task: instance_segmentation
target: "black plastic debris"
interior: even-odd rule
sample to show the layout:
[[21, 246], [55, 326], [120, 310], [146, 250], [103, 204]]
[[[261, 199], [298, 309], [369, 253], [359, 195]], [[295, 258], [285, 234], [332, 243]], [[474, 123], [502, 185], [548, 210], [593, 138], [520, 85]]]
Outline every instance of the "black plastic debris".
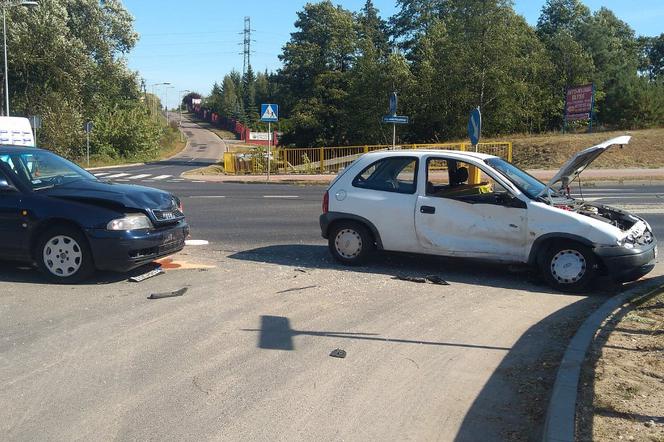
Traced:
[[440, 277], [436, 275], [428, 275], [425, 277], [426, 281], [427, 281], [433, 284], [442, 285], [451, 285], [446, 281], [444, 280]]
[[345, 350], [339, 349], [334, 349], [330, 354], [331, 357], [340, 358], [345, 358], [347, 353], [346, 352]]
[[301, 268], [295, 268], [294, 271], [297, 272], [303, 273], [307, 273], [307, 271], [305, 269]]
[[162, 293], [155, 293], [150, 295], [147, 299], [160, 299], [165, 298], [176, 297], [184, 295], [187, 291], [188, 290], [186, 287], [175, 291]]
[[440, 285], [451, 285], [447, 281], [436, 275], [428, 275], [424, 277], [420, 277], [407, 275], [396, 275], [393, 279], [423, 284], [428, 282], [433, 284]]
[[394, 279], [410, 282], [419, 283], [426, 283], [426, 279], [422, 277], [417, 277], [405, 275], [398, 275], [393, 278]]
[[131, 277], [129, 279], [130, 282], [141, 282], [145, 280], [156, 276], [164, 273], [163, 269], [160, 267], [157, 268], [137, 276]]

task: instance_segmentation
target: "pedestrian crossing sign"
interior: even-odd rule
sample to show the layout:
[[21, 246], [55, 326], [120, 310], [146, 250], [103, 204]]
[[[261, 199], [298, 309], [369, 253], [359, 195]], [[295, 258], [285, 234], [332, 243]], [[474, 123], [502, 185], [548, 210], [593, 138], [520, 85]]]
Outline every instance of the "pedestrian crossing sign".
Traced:
[[278, 122], [278, 104], [261, 104], [261, 116], [260, 120], [263, 122]]

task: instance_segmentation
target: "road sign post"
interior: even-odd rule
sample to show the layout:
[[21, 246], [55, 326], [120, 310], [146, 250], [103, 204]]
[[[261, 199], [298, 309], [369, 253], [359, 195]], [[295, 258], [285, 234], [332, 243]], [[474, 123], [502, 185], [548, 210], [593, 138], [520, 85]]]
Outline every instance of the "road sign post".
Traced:
[[84, 129], [86, 133], [86, 149], [87, 165], [89, 168], [90, 164], [90, 134], [92, 131], [94, 127], [94, 125], [92, 121], [87, 121], [89, 122], [85, 123]]
[[279, 106], [276, 104], [261, 104], [260, 121], [268, 123], [268, 139], [267, 162], [267, 181], [270, 180], [271, 158], [272, 132], [271, 134], [271, 123], [278, 121]]
[[478, 150], [478, 145], [481, 135], [481, 113], [479, 105], [477, 108], [471, 111], [470, 117], [468, 123], [468, 135], [470, 139], [471, 143], [474, 147], [475, 152], [479, 151]]
[[33, 115], [29, 117], [29, 120], [34, 132], [34, 144], [36, 148], [38, 146], [37, 139], [37, 133], [38, 129], [41, 129], [42, 125], [42, 121], [41, 116], [37, 115]]
[[389, 115], [383, 117], [382, 120], [383, 123], [391, 123], [393, 126], [393, 138], [392, 149], [396, 149], [396, 124], [408, 124], [410, 119], [406, 116], [401, 116], [397, 115], [398, 98], [396, 92], [393, 92], [389, 98]]

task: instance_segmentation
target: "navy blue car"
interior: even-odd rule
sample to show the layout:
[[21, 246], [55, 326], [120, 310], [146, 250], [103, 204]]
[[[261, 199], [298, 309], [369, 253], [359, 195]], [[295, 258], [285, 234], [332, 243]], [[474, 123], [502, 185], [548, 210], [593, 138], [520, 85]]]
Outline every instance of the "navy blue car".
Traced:
[[147, 187], [117, 184], [102, 181], [78, 166], [47, 150], [12, 146], [0, 146], [0, 259], [34, 262], [51, 281], [67, 283], [78, 282], [90, 276], [96, 270], [127, 271], [183, 249], [189, 230], [179, 199], [167, 192]]

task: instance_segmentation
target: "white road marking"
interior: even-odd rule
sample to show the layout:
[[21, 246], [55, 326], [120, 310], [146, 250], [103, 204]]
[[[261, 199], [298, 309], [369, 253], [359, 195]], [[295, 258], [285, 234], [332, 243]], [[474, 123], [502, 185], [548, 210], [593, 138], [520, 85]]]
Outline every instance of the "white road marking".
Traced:
[[295, 199], [300, 197], [296, 195], [295, 195], [263, 195], [263, 198], [283, 199]]
[[207, 181], [193, 180], [195, 181], [190, 181], [193, 183], [204, 183]]
[[616, 200], [625, 199], [653, 199], [659, 197], [661, 197], [663, 204], [664, 202], [664, 194], [641, 194], [639, 195], [614, 195], [606, 196], [602, 195], [590, 197], [585, 197], [583, 198], [579, 197], [576, 198], [580, 200], [582, 199], [589, 202], [606, 199]]
[[191, 196], [188, 198], [201, 199], [211, 199], [226, 198], [226, 196], [217, 195], [215, 196]]
[[127, 179], [134, 180], [136, 180], [146, 178], [152, 175], [150, 174], [138, 174], [140, 175], [131, 176]]
[[656, 204], [626, 204], [622, 205], [615, 205], [623, 210], [633, 213], [642, 214], [664, 214], [664, 206]]
[[94, 175], [98, 177], [99, 177], [103, 176], [108, 175], [112, 172], [105, 172], [101, 173], [95, 173]]
[[156, 180], [162, 180], [170, 177], [173, 175], [161, 175], [159, 176], [154, 177], [151, 179]]
[[209, 243], [209, 241], [205, 240], [185, 240], [185, 245], [190, 246], [197, 246], [208, 245]]
[[128, 173], [119, 173], [111, 175], [110, 175], [105, 178], [118, 178], [127, 176], [131, 175]]

